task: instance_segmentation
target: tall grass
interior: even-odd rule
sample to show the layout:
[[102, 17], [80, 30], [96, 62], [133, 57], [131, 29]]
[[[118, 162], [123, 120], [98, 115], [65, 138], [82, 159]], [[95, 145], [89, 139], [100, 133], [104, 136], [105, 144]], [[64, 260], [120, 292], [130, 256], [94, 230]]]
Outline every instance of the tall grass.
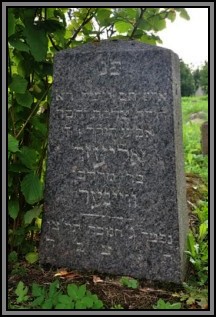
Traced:
[[206, 119], [208, 119], [208, 99], [206, 95], [201, 97], [183, 97], [182, 100], [183, 129], [184, 158], [185, 160], [185, 172], [190, 173], [197, 174], [202, 177], [207, 184], [208, 178], [208, 156], [201, 154], [201, 126], [202, 122], [192, 121], [189, 120], [191, 114], [202, 111], [205, 115]]

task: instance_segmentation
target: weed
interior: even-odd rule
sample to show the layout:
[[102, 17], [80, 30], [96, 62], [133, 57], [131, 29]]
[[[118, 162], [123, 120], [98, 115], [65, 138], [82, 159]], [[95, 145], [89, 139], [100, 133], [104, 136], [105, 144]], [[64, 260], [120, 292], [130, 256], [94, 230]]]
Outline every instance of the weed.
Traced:
[[124, 307], [120, 304], [116, 304], [112, 306], [111, 309], [118, 310], [124, 309]]
[[33, 283], [32, 288], [31, 295], [27, 295], [28, 291], [28, 287], [24, 286], [23, 282], [19, 282], [17, 288], [15, 292], [18, 297], [16, 301], [18, 303], [16, 304], [28, 302], [25, 307], [28, 306], [29, 308], [36, 309], [38, 308], [43, 309], [102, 309], [104, 306], [102, 301], [98, 299], [97, 295], [93, 294], [86, 289], [86, 285], [77, 286], [76, 284], [68, 284], [66, 293], [63, 293], [60, 289], [60, 285], [58, 279], [50, 284], [49, 289], [43, 286]]
[[29, 298], [28, 294], [27, 296], [28, 291], [28, 287], [27, 286], [25, 287], [23, 282], [21, 281], [20, 281], [17, 286], [16, 291], [15, 289], [15, 293], [17, 296], [17, 300], [16, 298], [17, 303], [19, 303], [26, 302]]
[[13, 251], [9, 253], [8, 258], [8, 262], [11, 264], [15, 264], [18, 260], [17, 252]]
[[126, 287], [131, 288], [135, 289], [138, 288], [139, 284], [139, 282], [135, 279], [127, 277], [122, 277], [120, 280], [120, 281], [123, 286], [128, 286]]
[[182, 301], [186, 301], [186, 304], [190, 306], [190, 305], [195, 304], [199, 305], [202, 309], [203, 309], [207, 308], [208, 304], [208, 289], [206, 288], [198, 288], [197, 285], [193, 286], [186, 284], [188, 283], [183, 283], [183, 285], [187, 293], [181, 292], [180, 295], [180, 300]]
[[169, 302], [165, 302], [164, 300], [160, 299], [159, 299], [156, 304], [157, 305], [153, 305], [153, 308], [156, 309], [160, 310], [167, 309], [173, 310], [180, 309], [181, 309], [181, 303], [172, 303], [172, 304]]

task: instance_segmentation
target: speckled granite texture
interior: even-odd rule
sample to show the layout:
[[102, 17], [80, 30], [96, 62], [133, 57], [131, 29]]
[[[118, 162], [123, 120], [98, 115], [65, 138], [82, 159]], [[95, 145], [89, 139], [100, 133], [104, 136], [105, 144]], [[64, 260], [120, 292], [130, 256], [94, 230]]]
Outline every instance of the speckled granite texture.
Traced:
[[183, 166], [179, 72], [178, 56], [169, 50], [133, 41], [124, 41], [118, 40], [84, 45], [74, 49], [69, 49], [56, 54], [54, 64], [54, 82], [50, 115], [48, 156], [45, 197], [45, 204], [40, 246], [40, 263], [82, 270], [88, 270], [147, 279], [180, 283], [184, 279], [185, 259], [184, 253], [187, 230], [187, 216], [184, 171]]

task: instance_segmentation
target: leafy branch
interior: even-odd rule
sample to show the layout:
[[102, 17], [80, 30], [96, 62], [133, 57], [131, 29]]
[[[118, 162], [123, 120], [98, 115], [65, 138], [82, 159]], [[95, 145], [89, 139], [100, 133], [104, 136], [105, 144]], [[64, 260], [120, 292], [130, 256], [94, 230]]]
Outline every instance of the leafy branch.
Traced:
[[60, 50], [56, 45], [53, 40], [50, 34], [48, 34], [48, 38], [49, 38], [52, 44], [56, 51], [60, 51]]
[[135, 33], [139, 25], [143, 18], [145, 12], [147, 8], [140, 8], [141, 12], [140, 11], [140, 15], [137, 20], [135, 24], [131, 34], [129, 38], [129, 39], [133, 39]]
[[18, 138], [28, 123], [31, 118], [34, 114], [36, 110], [40, 104], [41, 102], [47, 94], [52, 84], [50, 84], [50, 85], [46, 91], [44, 93], [41, 98], [37, 103], [26, 120], [22, 127], [15, 137]]
[[72, 42], [73, 41], [75, 40], [78, 34], [87, 23], [94, 17], [97, 12], [98, 9], [97, 8], [94, 12], [93, 11], [90, 15], [91, 9], [92, 8], [88, 9], [87, 13], [80, 26], [75, 30], [73, 35], [69, 41], [68, 42], [66, 46], [69, 47], [69, 46]]

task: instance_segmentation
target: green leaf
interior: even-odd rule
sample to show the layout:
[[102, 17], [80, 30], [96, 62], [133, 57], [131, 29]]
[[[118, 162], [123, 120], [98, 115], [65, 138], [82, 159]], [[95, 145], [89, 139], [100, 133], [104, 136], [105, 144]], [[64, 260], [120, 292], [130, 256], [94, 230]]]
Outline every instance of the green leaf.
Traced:
[[99, 22], [100, 26], [108, 26], [110, 24], [110, 20], [111, 10], [109, 9], [102, 8], [98, 10], [96, 17], [98, 22]]
[[38, 152], [36, 150], [23, 146], [25, 147], [22, 147], [18, 156], [22, 163], [28, 168], [33, 170], [37, 168], [38, 156], [39, 158]]
[[30, 58], [26, 60], [22, 60], [18, 63], [17, 70], [18, 74], [22, 76], [23, 77], [28, 77], [34, 70], [32, 58]]
[[24, 216], [24, 220], [25, 224], [29, 224], [33, 221], [32, 220], [36, 218], [41, 214], [42, 210], [41, 206], [37, 206], [32, 209], [27, 211]]
[[29, 7], [26, 9], [27, 8], [23, 9], [23, 16], [25, 23], [28, 21], [32, 23], [33, 23], [33, 21], [35, 17], [35, 15], [37, 8], [31, 7], [33, 8]]
[[[46, 136], [47, 132], [47, 124], [40, 121], [42, 119], [38, 116], [34, 116], [31, 120], [32, 125], [33, 125], [35, 130], [41, 134], [42, 136]], [[47, 102], [43, 103], [41, 103], [41, 107], [42, 107], [46, 109], [47, 107]]]
[[36, 307], [41, 308], [42, 303], [44, 302], [44, 297], [45, 299], [44, 295], [40, 295], [42, 296], [38, 296], [31, 304], [32, 307]]
[[137, 16], [138, 12], [137, 8], [123, 8], [120, 13], [120, 16], [123, 16], [124, 18], [131, 19], [135, 19]]
[[81, 300], [77, 300], [75, 304], [75, 309], [86, 309], [86, 307], [85, 303]]
[[30, 173], [24, 177], [21, 183], [21, 190], [28, 204], [33, 204], [41, 200], [43, 196], [43, 190], [42, 185], [40, 181], [38, 176], [32, 173]]
[[190, 231], [188, 234], [187, 240], [188, 246], [188, 250], [190, 251], [193, 258], [196, 256], [195, 243], [196, 245], [195, 239], [192, 232]]
[[17, 142], [19, 141], [15, 139], [12, 135], [8, 134], [8, 151], [13, 153], [18, 152], [20, 151], [18, 147], [19, 142]]
[[11, 218], [15, 220], [17, 218], [19, 211], [19, 204], [18, 200], [10, 200], [8, 203], [9, 214]]
[[46, 32], [38, 27], [28, 23], [25, 28], [23, 33], [30, 48], [30, 51], [36, 61], [43, 61], [45, 58], [47, 53], [48, 47], [48, 39], [46, 35]]
[[24, 94], [26, 90], [27, 86], [27, 84], [28, 84], [26, 80], [19, 75], [15, 74], [14, 74], [12, 78], [12, 81], [10, 85], [9, 86], [11, 90], [17, 93]]
[[8, 9], [8, 37], [9, 37], [15, 33], [15, 20], [14, 15], [11, 10], [12, 9]]
[[130, 288], [134, 288], [134, 289], [138, 288], [139, 283], [138, 282], [136, 279], [126, 277], [122, 277], [120, 280], [121, 284], [124, 286], [126, 286]]
[[146, 20], [141, 20], [139, 23], [139, 28], [141, 28], [143, 30], [150, 31], [152, 28], [151, 24]]
[[158, 300], [156, 305], [153, 305], [153, 308], [156, 309], [180, 309], [181, 307], [181, 303], [175, 303], [171, 304], [170, 302], [165, 302], [164, 300], [160, 299]]
[[154, 16], [156, 17], [151, 17], [153, 18], [149, 19], [149, 21], [152, 25], [154, 30], [156, 31], [160, 31], [164, 29], [166, 26], [166, 21], [165, 19], [160, 17], [161, 16]]
[[43, 303], [42, 308], [43, 309], [52, 309], [53, 306], [52, 299], [48, 298], [50, 299], [48, 299]]
[[50, 284], [49, 291], [49, 297], [51, 298], [55, 295], [57, 294], [57, 290], [59, 287], [59, 282], [60, 281], [56, 280]]
[[45, 288], [38, 285], [39, 284], [33, 283], [32, 286], [32, 295], [35, 297], [43, 295], [44, 297], [45, 292]]
[[27, 286], [25, 287], [23, 282], [21, 281], [20, 281], [17, 286], [16, 291], [15, 289], [15, 294], [18, 296], [17, 301], [17, 303], [20, 303], [28, 300], [29, 296], [27, 296], [28, 291], [28, 287]]
[[29, 51], [29, 46], [25, 43], [19, 39], [10, 39], [9, 41], [10, 45], [14, 47], [16, 49], [20, 51], [23, 51], [28, 53]]
[[67, 292], [70, 297], [75, 300], [77, 299], [77, 295], [78, 289], [77, 285], [73, 284], [69, 284], [67, 287]]
[[43, 29], [47, 32], [49, 33], [53, 33], [59, 30], [62, 30], [64, 28], [62, 23], [55, 19], [48, 19], [45, 21], [41, 21], [37, 24], [40, 26], [40, 30], [41, 28]]
[[116, 30], [120, 33], [125, 33], [131, 31], [132, 27], [132, 24], [127, 22], [121, 21], [117, 21], [115, 24], [115, 26]]
[[103, 307], [104, 306], [102, 301], [98, 299], [94, 302], [93, 308], [98, 309], [102, 309]]
[[174, 303], [172, 304], [171, 305], [171, 309], [181, 309], [181, 303]]
[[199, 240], [202, 241], [206, 236], [208, 232], [208, 224], [209, 223], [206, 222], [202, 223], [199, 227]]
[[67, 295], [59, 295], [58, 298], [58, 302], [63, 304], [67, 304], [65, 305], [69, 304], [70, 305], [72, 301], [70, 297]]
[[86, 296], [82, 298], [82, 301], [86, 308], [92, 308], [94, 302], [93, 301], [92, 297], [90, 296]]
[[30, 264], [34, 264], [33, 263], [37, 262], [39, 257], [37, 252], [28, 252], [30, 253], [26, 254], [25, 258]]
[[27, 172], [31, 171], [25, 167], [21, 164], [17, 163], [15, 163], [13, 164], [8, 167], [8, 171], [15, 173]]
[[86, 292], [86, 285], [82, 285], [78, 288], [77, 295], [78, 300], [79, 299], [83, 298]]
[[189, 306], [195, 303], [196, 302], [196, 298], [191, 295], [190, 296], [186, 302], [188, 306], [189, 304]]
[[172, 22], [174, 22], [176, 18], [176, 13], [173, 9], [171, 12], [170, 10], [167, 16], [168, 19]]
[[14, 251], [10, 252], [10, 254], [8, 255], [8, 259], [9, 263], [14, 263], [18, 261], [18, 259], [17, 252], [15, 251]]
[[190, 17], [185, 8], [179, 8], [180, 10], [179, 9], [180, 13], [180, 17], [181, 17], [187, 20], [190, 20]]
[[155, 45], [156, 43], [156, 39], [149, 35], [145, 34], [143, 34], [140, 39], [143, 43]]
[[31, 108], [33, 101], [33, 97], [29, 91], [27, 91], [23, 94], [16, 94], [16, 99], [18, 104], [24, 107]]
[[69, 309], [74, 309], [74, 303], [72, 302], [70, 303], [57, 303], [57, 306], [56, 304], [55, 309], [62, 309], [60, 310]]

